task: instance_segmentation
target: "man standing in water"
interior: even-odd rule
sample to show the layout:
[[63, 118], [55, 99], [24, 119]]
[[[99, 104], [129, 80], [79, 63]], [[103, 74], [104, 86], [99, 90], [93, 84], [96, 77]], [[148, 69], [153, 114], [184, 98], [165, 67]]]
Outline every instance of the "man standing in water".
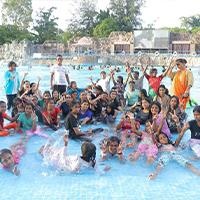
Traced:
[[[50, 80], [50, 89], [52, 90], [56, 90], [58, 91], [60, 95], [65, 92], [66, 92], [66, 79], [69, 86], [70, 83], [67, 69], [67, 68], [62, 65], [62, 60], [63, 62], [62, 55], [58, 54], [60, 55], [57, 55], [57, 59], [56, 60], [57, 62], [58, 63], [52, 66], [50, 71], [51, 75]], [[52, 83], [53, 81], [53, 77], [55, 73], [54, 83], [54, 87]]]

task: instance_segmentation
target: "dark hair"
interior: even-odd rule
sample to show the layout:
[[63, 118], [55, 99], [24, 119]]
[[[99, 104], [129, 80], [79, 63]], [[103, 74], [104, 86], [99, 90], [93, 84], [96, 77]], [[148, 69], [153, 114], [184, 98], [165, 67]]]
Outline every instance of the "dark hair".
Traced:
[[[114, 104], [112, 103], [108, 103], [106, 106], [106, 113], [109, 114], [111, 114], [113, 116], [115, 112], [114, 109]], [[110, 107], [111, 108], [111, 112], [109, 113], [107, 111], [107, 107]]]
[[123, 83], [123, 77], [121, 76], [116, 77], [121, 80], [121, 83]]
[[[179, 108], [179, 98], [177, 96], [173, 95], [172, 97], [171, 95], [170, 101], [171, 103], [172, 98], [175, 98], [177, 102], [176, 106], [174, 108], [175, 110], [178, 106]], [[171, 107], [169, 103], [169, 107], [168, 112], [171, 112]]]
[[158, 107], [159, 109], [158, 114], [159, 114], [161, 110], [161, 106], [160, 102], [156, 101], [154, 101], [150, 104], [149, 113], [150, 118], [152, 118], [152, 114], [151, 109], [153, 105], [159, 106]]
[[77, 91], [72, 91], [71, 94], [72, 95], [75, 93], [79, 94], [78, 93]]
[[24, 108], [26, 108], [26, 106], [31, 106], [34, 111], [35, 109], [35, 107], [33, 103], [28, 102], [28, 103], [25, 104]]
[[129, 84], [133, 83], [134, 84], [136, 83], [133, 81], [129, 81]]
[[55, 102], [53, 98], [48, 98], [45, 103], [45, 110], [47, 110], [47, 107], [51, 100]]
[[51, 94], [50, 91], [46, 91], [43, 93], [43, 97], [45, 94], [49, 94], [51, 98]]
[[19, 101], [21, 103], [23, 103], [21, 99], [18, 97], [17, 97], [13, 99], [13, 106], [16, 107], [16, 102]]
[[159, 137], [162, 133], [163, 134], [167, 137], [168, 141], [168, 144], [172, 144], [173, 142], [169, 139], [168, 135], [163, 132], [160, 132], [157, 137], [157, 141], [160, 143]]
[[72, 89], [72, 85], [77, 82], [75, 81], [71, 81], [70, 84], [67, 89], [69, 90]]
[[101, 94], [103, 91], [102, 87], [99, 85], [98, 85], [95, 87], [98, 91], [99, 89]]
[[72, 100], [70, 104], [70, 109], [71, 109], [75, 106], [73, 105], [79, 104], [80, 106], [80, 103], [78, 101], [74, 100]]
[[160, 96], [159, 91], [160, 88], [162, 88], [166, 90], [165, 84], [164, 86], [163, 84], [159, 86], [157, 91], [157, 95]]
[[96, 147], [93, 143], [89, 142], [84, 142], [81, 147], [81, 150], [82, 154], [81, 158], [87, 162], [90, 162], [91, 160], [92, 164], [93, 169], [96, 163]]
[[56, 90], [58, 94], [58, 99], [59, 97], [59, 91], [54, 89], [52, 92], [52, 96], [53, 98], [53, 94]]
[[16, 68], [17, 64], [15, 62], [11, 61], [8, 63], [8, 67], [11, 67], [14, 63]]
[[111, 142], [117, 142], [118, 144], [119, 145], [121, 141], [118, 137], [114, 136], [112, 136], [108, 138], [107, 142], [107, 146], [109, 146]]
[[200, 113], [200, 106], [197, 106], [193, 109], [193, 113], [196, 112]]
[[154, 68], [151, 70], [151, 74], [153, 72], [157, 72], [157, 70], [158, 69]]
[[99, 74], [101, 75], [102, 74], [107, 74], [105, 73], [107, 72], [103, 71]]
[[61, 57], [62, 59], [62, 55], [60, 54], [58, 54], [57, 57]]
[[[3, 128], [3, 117], [1, 111], [0, 114], [0, 124]], [[0, 101], [0, 105], [4, 103], [5, 104], [7, 104], [3, 101]]]
[[114, 93], [112, 92], [116, 93], [117, 96], [117, 91], [113, 89], [111, 89], [110, 94], [111, 96], [111, 93]]
[[0, 161], [2, 164], [2, 158], [4, 155], [8, 153], [8, 154], [12, 155], [12, 154], [11, 150], [7, 149], [2, 149], [0, 152]]
[[[141, 103], [144, 99], [146, 101], [151, 105], [151, 101], [152, 102], [150, 98], [143, 98], [142, 100], [141, 98]], [[143, 104], [141, 104], [141, 105], [142, 105]], [[150, 106], [149, 107], [150, 109]], [[143, 110], [143, 107], [142, 108]]]
[[175, 62], [180, 62], [186, 64], [188, 62], [184, 59], [180, 58], [178, 60], [177, 58]]
[[147, 119], [145, 122], [145, 124], [149, 122], [150, 122], [152, 125], [153, 121], [152, 119]]
[[30, 87], [32, 87], [34, 83], [35, 84], [37, 83], [32, 82], [31, 84], [30, 82]]
[[89, 101], [86, 99], [82, 101], [81, 102], [80, 104], [82, 105], [84, 103], [88, 103], [89, 105]]
[[133, 113], [135, 118], [135, 112], [133, 110], [129, 110], [125, 112], [125, 118], [129, 117], [127, 115], [128, 111], [129, 112]]
[[133, 73], [137, 74], [139, 77], [139, 72], [137, 71], [133, 71]]
[[141, 88], [140, 93], [144, 95], [144, 97], [149, 97], [147, 95], [147, 91], [144, 89], [142, 89]]
[[30, 84], [30, 81], [26, 80], [25, 79], [24, 84], [27, 82]]

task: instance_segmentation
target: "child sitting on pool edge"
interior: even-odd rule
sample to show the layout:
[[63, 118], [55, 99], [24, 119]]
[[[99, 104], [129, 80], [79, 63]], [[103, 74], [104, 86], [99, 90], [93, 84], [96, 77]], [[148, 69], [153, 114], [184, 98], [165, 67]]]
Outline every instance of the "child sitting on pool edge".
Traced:
[[0, 161], [4, 169], [15, 174], [17, 177], [20, 173], [20, 171], [21, 170], [17, 169], [17, 164], [19, 163], [20, 159], [21, 156], [26, 154], [26, 152], [25, 150], [28, 139], [28, 136], [25, 137], [25, 140], [26, 141], [22, 142], [24, 138], [22, 135], [21, 138], [17, 143], [16, 143], [10, 146], [10, 150], [8, 149], [2, 149], [0, 152]]

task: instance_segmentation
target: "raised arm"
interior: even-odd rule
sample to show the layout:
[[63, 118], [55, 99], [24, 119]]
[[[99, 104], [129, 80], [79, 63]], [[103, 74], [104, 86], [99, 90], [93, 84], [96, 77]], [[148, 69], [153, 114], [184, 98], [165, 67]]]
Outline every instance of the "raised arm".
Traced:
[[127, 76], [126, 80], [125, 80], [124, 84], [126, 87], [130, 74], [131, 76], [131, 70], [129, 70]]
[[92, 80], [92, 76], [89, 77], [89, 78], [91, 82], [93, 88], [96, 88], [96, 86]]
[[[169, 78], [172, 73], [173, 68], [177, 65], [177, 62], [175, 62], [171, 65], [170, 63], [171, 68], [168, 70], [167, 75]], [[171, 60], [173, 63], [173, 59], [171, 59], [170, 62], [171, 64]]]
[[114, 86], [117, 84], [114, 78], [114, 74], [113, 72], [111, 76]]
[[32, 93], [34, 93], [38, 90], [39, 86], [39, 83], [41, 79], [38, 75], [38, 80], [36, 86], [36, 87], [33, 91], [32, 89]]
[[163, 77], [166, 76], [167, 72], [168, 74], [169, 69], [172, 69], [170, 68], [173, 61], [173, 58], [171, 58], [170, 62], [167, 68], [163, 74], [162, 73]]
[[20, 86], [18, 90], [21, 91], [22, 91], [24, 85], [24, 81], [25, 77], [29, 74], [28, 73], [24, 73], [24, 75], [20, 83]]

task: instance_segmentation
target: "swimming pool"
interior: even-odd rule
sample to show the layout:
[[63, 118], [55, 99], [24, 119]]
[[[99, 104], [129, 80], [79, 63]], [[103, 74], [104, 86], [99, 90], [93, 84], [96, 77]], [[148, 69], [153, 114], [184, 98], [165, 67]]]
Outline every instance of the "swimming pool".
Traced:
[[[112, 159], [102, 163], [98, 162], [99, 168], [102, 169], [108, 164], [113, 168], [103, 176], [99, 176], [91, 172], [76, 174], [58, 175], [56, 171], [43, 165], [43, 159], [38, 153], [39, 148], [46, 143], [46, 139], [38, 136], [34, 136], [29, 139], [27, 146], [27, 154], [22, 158], [18, 166], [21, 172], [20, 177], [16, 177], [12, 174], [0, 168], [0, 184], [1, 190], [0, 195], [0, 199], [88, 199], [199, 199], [200, 192], [199, 177], [184, 167], [175, 162], [171, 162], [157, 177], [155, 180], [148, 180], [147, 176], [155, 170], [156, 162], [150, 167], [145, 166], [146, 160], [144, 156], [140, 157], [136, 165], [132, 165], [129, 161], [124, 165], [119, 163], [118, 159]], [[21, 79], [24, 72], [28, 72], [27, 80], [33, 81], [37, 82], [37, 74], [41, 77], [40, 89], [43, 91], [49, 89], [50, 69], [42, 66], [34, 66], [28, 71], [28, 67], [17, 67]], [[88, 78], [91, 74], [95, 82], [99, 77], [100, 69], [96, 67], [94, 71], [89, 71], [85, 68], [79, 71], [69, 68], [70, 74], [69, 73], [70, 80], [76, 80], [79, 88], [91, 83]], [[200, 105], [200, 99], [198, 99], [200, 88], [197, 81], [199, 77], [197, 68], [191, 68], [195, 77], [195, 84], [191, 91], [191, 95]], [[13, 137], [9, 136], [0, 138], [0, 148], [7, 148], [12, 144], [19, 140], [20, 136], [19, 134]], [[68, 151], [69, 154], [81, 154], [80, 150], [81, 142], [69, 140]], [[0, 92], [0, 99], [6, 100], [3, 89], [4, 85], [3, 75], [8, 67], [1, 67]], [[99, 138], [95, 138], [93, 142], [97, 147], [97, 162], [100, 156], [99, 142], [103, 137], [103, 132]], [[100, 124], [98, 125], [91, 125], [87, 127], [82, 127], [82, 131], [91, 128], [98, 127], [109, 128], [105, 125]], [[188, 145], [183, 155], [185, 158], [189, 155], [194, 155]], [[187, 143], [191, 133], [187, 131], [182, 141]], [[130, 148], [125, 148], [124, 152], [128, 160], [128, 154], [134, 151]], [[190, 161], [200, 171], [200, 161]], [[170, 79], [166, 78], [161, 82], [170, 87]], [[193, 119], [192, 109], [187, 110], [188, 115], [188, 119]], [[117, 75], [126, 76], [124, 69]], [[54, 131], [44, 131], [45, 134], [51, 135]], [[144, 89], [148, 88], [146, 79], [144, 82]], [[119, 114], [116, 123], [119, 123], [120, 118]], [[175, 134], [172, 140], [178, 136]], [[113, 133], [109, 132], [110, 137]], [[160, 74], [161, 69], [158, 70]]]

